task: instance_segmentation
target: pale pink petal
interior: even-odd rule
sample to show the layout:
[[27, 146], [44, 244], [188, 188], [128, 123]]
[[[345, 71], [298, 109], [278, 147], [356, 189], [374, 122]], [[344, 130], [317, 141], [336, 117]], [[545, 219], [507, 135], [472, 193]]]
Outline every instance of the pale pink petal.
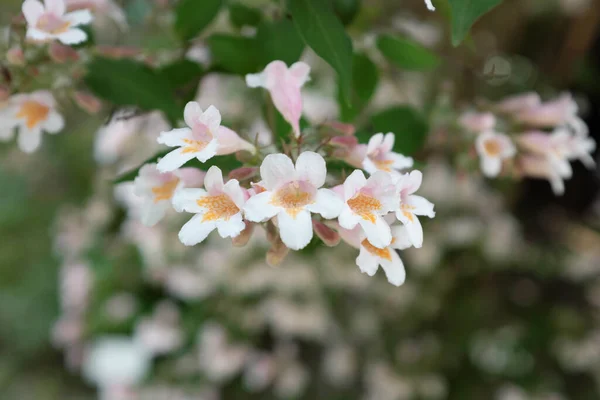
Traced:
[[73, 28], [68, 30], [68, 31], [57, 36], [60, 42], [64, 43], [62, 44], [72, 45], [81, 43], [87, 40], [87, 34], [82, 30], [77, 28]]
[[216, 223], [219, 235], [223, 238], [231, 237], [232, 238], [236, 237], [245, 229], [245, 224], [242, 218], [242, 214], [241, 212], [231, 216], [227, 221], [218, 221]]
[[367, 154], [370, 154], [379, 149], [381, 145], [382, 145], [384, 140], [384, 136], [383, 133], [377, 133], [370, 138], [368, 143], [367, 146]]
[[393, 243], [391, 245], [392, 248], [402, 250], [412, 247], [413, 245], [408, 234], [407, 228], [403, 225], [395, 225], [391, 227], [393, 239]]
[[349, 230], [354, 229], [362, 218], [357, 215], [346, 205], [342, 210], [339, 217], [339, 223], [342, 228]]
[[387, 278], [390, 283], [396, 286], [400, 286], [404, 283], [406, 275], [404, 265], [401, 259], [398, 254], [394, 250], [390, 250], [391, 260], [381, 258], [380, 261], [381, 266], [385, 273]]
[[408, 218], [402, 221], [406, 227], [409, 238], [414, 247], [421, 248], [423, 243], [423, 231], [422, 226], [418, 218], [413, 215], [413, 217], [409, 219]]
[[225, 155], [234, 153], [243, 150], [248, 151], [252, 153], [256, 153], [256, 148], [252, 144], [247, 141], [243, 140], [237, 133], [230, 129], [221, 125], [217, 130], [217, 136], [218, 148], [217, 155]]
[[35, 28], [29, 27], [26, 34], [27, 38], [37, 41], [44, 42], [53, 39], [53, 37], [47, 33], [42, 31]]
[[427, 217], [431, 218], [435, 217], [434, 204], [429, 201], [423, 197], [416, 195], [410, 195], [405, 203], [415, 208], [411, 211], [416, 215], [429, 216]]
[[375, 223], [362, 219], [359, 222], [369, 242], [374, 246], [378, 248], [382, 249], [390, 245], [392, 238], [390, 227], [384, 219], [380, 217], [376, 217]]
[[183, 188], [176, 191], [172, 199], [172, 204], [174, 208], [177, 212], [185, 211], [191, 213], [201, 213], [205, 211], [205, 208], [198, 205], [197, 200], [206, 196], [207, 196], [207, 192], [203, 189], [195, 188]]
[[414, 170], [409, 173], [406, 177], [404, 183], [403, 189], [403, 193], [410, 194], [415, 193], [420, 187], [422, 183], [422, 173], [418, 170]]
[[170, 206], [169, 202], [165, 201], [161, 201], [157, 203], [150, 199], [143, 204], [141, 212], [141, 219], [142, 224], [146, 226], [151, 227], [157, 224], [165, 215]]
[[180, 146], [184, 146], [185, 144], [184, 139], [190, 139], [192, 131], [188, 128], [180, 128], [178, 129], [174, 129], [170, 131], [161, 132], [156, 141], [160, 144], [164, 144], [171, 147]]
[[281, 84], [286, 80], [288, 73], [287, 65], [283, 61], [275, 60], [270, 63], [265, 67], [266, 79], [266, 89], [271, 90], [276, 86]]
[[31, 130], [21, 128], [19, 133], [18, 140], [18, 145], [21, 150], [26, 153], [31, 153], [38, 149], [41, 143], [41, 139], [42, 135], [40, 129], [35, 128]]
[[22, 6], [22, 11], [24, 15], [28, 25], [31, 27], [36, 26], [39, 19], [44, 13], [44, 7], [40, 1], [34, 0], [26, 0]]
[[211, 105], [204, 112], [201, 116], [200, 119], [203, 124], [206, 125], [213, 134], [216, 134], [219, 127], [221, 123], [221, 115], [218, 109]]
[[279, 212], [283, 209], [272, 204], [272, 198], [273, 194], [270, 192], [263, 192], [249, 198], [244, 205], [244, 211], [246, 219], [255, 222], [262, 222], [274, 217]]
[[202, 110], [200, 106], [197, 102], [188, 102], [185, 107], [184, 112], [184, 118], [185, 122], [189, 127], [193, 127], [200, 122], [200, 118], [202, 114]]
[[410, 168], [414, 165], [414, 161], [412, 157], [408, 157], [400, 154], [392, 152], [393, 153], [388, 153], [387, 158], [393, 161], [392, 168], [397, 170], [401, 170], [405, 169]]
[[280, 81], [269, 89], [271, 96], [274, 105], [284, 118], [292, 127], [296, 137], [300, 135], [299, 123], [302, 112], [302, 99], [300, 89], [294, 86], [292, 82]]
[[502, 161], [499, 157], [494, 157], [482, 156], [480, 160], [480, 166], [482, 171], [485, 176], [490, 178], [498, 176], [501, 171], [502, 167]]
[[202, 170], [195, 168], [189, 167], [187, 168], [182, 168], [178, 170], [178, 175], [187, 187], [199, 187], [203, 185], [204, 179], [206, 173]]
[[359, 170], [354, 170], [346, 179], [343, 184], [344, 192], [344, 199], [347, 200], [351, 199], [360, 189], [366, 185], [367, 180], [365, 177], [363, 172]]
[[297, 174], [297, 179], [310, 182], [315, 188], [320, 188], [325, 182], [327, 171], [325, 161], [321, 155], [310, 151], [302, 152], [297, 159], [295, 167]]
[[51, 110], [46, 120], [43, 124], [43, 129], [50, 133], [57, 133], [61, 131], [64, 127], [64, 120], [62, 116], [55, 111]]
[[330, 223], [338, 232], [343, 240], [348, 244], [353, 247], [358, 249], [361, 247], [362, 235], [362, 229], [358, 226], [352, 229], [345, 229], [338, 225], [330, 222]]
[[285, 211], [280, 212], [278, 215], [278, 224], [281, 240], [287, 247], [293, 250], [299, 250], [307, 246], [310, 242], [313, 236], [313, 232], [310, 212], [303, 210], [292, 216]]
[[283, 184], [291, 181], [296, 178], [296, 172], [291, 159], [287, 156], [283, 154], [269, 154], [264, 159], [260, 167], [261, 177], [264, 183], [264, 187], [268, 190], [272, 190]]
[[217, 140], [213, 139], [208, 144], [205, 148], [198, 152], [194, 153], [192, 153], [199, 161], [204, 163], [205, 162], [209, 159], [213, 157], [217, 154], [218, 144]]
[[72, 26], [85, 25], [89, 24], [93, 18], [91, 12], [88, 10], [79, 10], [66, 14], [63, 19], [70, 22]]
[[157, 164], [157, 169], [161, 172], [169, 172], [174, 171], [182, 166], [189, 161], [195, 157], [195, 153], [183, 153], [181, 149], [175, 149], [160, 159]]
[[45, 1], [46, 11], [54, 14], [57, 16], [61, 16], [65, 13], [66, 9], [65, 1], [63, 0], [43, 0]]
[[383, 141], [381, 145], [380, 150], [386, 153], [390, 152], [394, 149], [393, 148], [395, 141], [395, 137], [394, 133], [389, 133], [385, 134]]
[[301, 87], [309, 80], [310, 66], [303, 62], [297, 62], [290, 66], [289, 73], [293, 80], [294, 83], [297, 87]]
[[223, 192], [229, 196], [238, 208], [242, 209], [246, 200], [246, 196], [245, 196], [244, 191], [240, 186], [238, 180], [232, 179], [227, 182], [223, 187]]
[[222, 192], [224, 184], [223, 181], [222, 172], [219, 168], [215, 166], [211, 166], [208, 170], [205, 176], [204, 181], [204, 185], [209, 194], [212, 195], [220, 194]]
[[356, 259], [356, 263], [360, 270], [370, 276], [374, 276], [378, 268], [379, 264], [379, 258], [368, 251], [365, 247], [361, 246], [359, 254]]
[[245, 80], [248, 87], [252, 88], [263, 87], [261, 88], [266, 88], [267, 82], [267, 75], [266, 71], [263, 71], [263, 72], [255, 74], [248, 74], [245, 76]]
[[344, 202], [339, 197], [336, 193], [329, 189], [319, 189], [314, 200], [315, 202], [306, 206], [306, 209], [313, 213], [318, 213], [324, 218], [328, 219], [337, 218], [344, 206]]
[[4, 126], [5, 125], [1, 126], [0, 127], [0, 141], [7, 141], [11, 140], [14, 136], [15, 130], [13, 126], [12, 125], [8, 125]]
[[182, 243], [187, 246], [192, 246], [197, 244], [205, 240], [208, 235], [216, 228], [216, 223], [211, 221], [209, 222], [202, 222], [203, 215], [199, 214], [191, 218], [181, 229], [178, 236], [181, 242]]
[[501, 112], [508, 113], [512, 113], [520, 111], [537, 106], [541, 103], [541, 99], [538, 93], [532, 92], [521, 94], [509, 97], [505, 99], [496, 105], [495, 109]]

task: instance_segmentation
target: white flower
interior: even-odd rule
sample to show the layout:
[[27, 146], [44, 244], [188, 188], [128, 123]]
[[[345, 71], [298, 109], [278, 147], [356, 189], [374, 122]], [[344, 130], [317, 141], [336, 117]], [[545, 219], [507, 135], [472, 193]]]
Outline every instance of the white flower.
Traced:
[[395, 137], [394, 133], [387, 133], [384, 137], [384, 133], [377, 133], [370, 138], [367, 147], [367, 155], [363, 162], [363, 168], [371, 174], [377, 171], [392, 172], [412, 167], [413, 165], [413, 159], [394, 152], [392, 150], [394, 145]]
[[249, 355], [248, 349], [245, 345], [235, 344], [231, 343], [225, 330], [222, 326], [212, 322], [205, 322], [198, 335], [198, 358], [202, 372], [212, 381], [218, 382], [225, 381], [240, 371]]
[[157, 164], [146, 164], [139, 169], [139, 174], [134, 181], [134, 194], [142, 199], [141, 210], [141, 222], [147, 226], [153, 226], [163, 218], [168, 210], [172, 207], [171, 202], [173, 197], [176, 192], [186, 186], [201, 186], [205, 173], [195, 168], [186, 168], [173, 172], [160, 173], [157, 168]]
[[423, 230], [420, 222], [417, 216], [427, 216], [432, 219], [435, 216], [434, 205], [426, 199], [420, 196], [413, 194], [420, 188], [422, 181], [422, 173], [416, 170], [401, 176], [397, 182], [397, 186], [400, 196], [400, 202], [399, 207], [396, 211], [396, 217], [406, 226], [409, 240], [417, 248], [422, 247], [423, 241]]
[[380, 249], [388, 246], [392, 239], [390, 228], [383, 216], [396, 209], [399, 202], [399, 197], [391, 177], [388, 173], [378, 171], [367, 180], [361, 170], [355, 170], [346, 180], [343, 186], [345, 204], [339, 217], [339, 225], [346, 229], [353, 229], [358, 223], [364, 231], [369, 242]]
[[45, 42], [54, 40], [58, 40], [64, 44], [69, 45], [77, 44], [83, 42], [87, 39], [87, 34], [76, 26], [83, 25], [92, 22], [92, 16], [89, 10], [82, 10], [66, 13], [66, 6], [64, 0], [44, 0], [45, 6], [39, 0], [26, 0], [22, 6], [22, 11], [27, 21], [28, 26], [27, 33], [27, 37], [36, 41]]
[[480, 158], [480, 166], [485, 176], [490, 177], [495, 177], [501, 172], [503, 160], [511, 158], [516, 154], [516, 149], [513, 143], [508, 136], [498, 133], [490, 131], [486, 131], [478, 136], [475, 143], [476, 150]]
[[166, 302], [162, 302], [156, 308], [152, 316], [143, 319], [136, 324], [134, 336], [135, 340], [152, 355], [161, 355], [170, 353], [178, 349], [183, 344], [183, 333], [179, 325], [179, 312], [173, 304]]
[[430, 11], [435, 11], [435, 8], [432, 3], [432, 0], [425, 0], [425, 3], [427, 7]]
[[300, 154], [294, 165], [289, 157], [283, 154], [271, 154], [265, 157], [260, 169], [262, 181], [266, 191], [256, 194], [248, 200], [244, 209], [247, 220], [258, 222], [267, 220], [277, 215], [278, 225], [281, 238], [284, 244], [290, 249], [297, 250], [304, 248], [312, 240], [313, 232], [310, 213], [318, 213], [329, 219], [337, 217], [341, 211], [343, 204], [340, 198], [332, 191], [328, 189], [320, 189], [325, 182], [326, 174], [326, 165], [323, 157], [316, 153], [307, 151]]
[[56, 110], [56, 106], [55, 99], [49, 91], [38, 91], [28, 94], [19, 94], [15, 95], [10, 98], [6, 107], [1, 110], [0, 115], [0, 140], [6, 141], [12, 139], [15, 127], [19, 127], [18, 145], [22, 151], [30, 153], [36, 150], [41, 144], [42, 131], [54, 134], [62, 130], [64, 126], [64, 119]]
[[86, 9], [92, 10], [96, 18], [94, 22], [98, 25], [99, 28], [107, 28], [106, 23], [106, 19], [111, 19], [118, 24], [121, 29], [125, 29], [128, 27], [126, 14], [114, 0], [66, 0], [67, 10], [72, 11]]
[[246, 193], [240, 186], [238, 181], [233, 179], [224, 184], [221, 170], [213, 165], [207, 172], [204, 181], [205, 189], [183, 189], [177, 192], [173, 199], [173, 205], [178, 212], [184, 211], [197, 214], [188, 221], [179, 232], [179, 239], [184, 245], [191, 246], [201, 242], [216, 228], [222, 238], [235, 237], [246, 227], [242, 218], [242, 209], [246, 200]]

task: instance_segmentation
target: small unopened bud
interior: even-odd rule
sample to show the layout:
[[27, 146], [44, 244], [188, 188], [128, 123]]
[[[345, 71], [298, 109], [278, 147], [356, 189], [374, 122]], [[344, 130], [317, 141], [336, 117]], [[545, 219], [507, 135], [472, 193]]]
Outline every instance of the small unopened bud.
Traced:
[[346, 147], [351, 148], [357, 145], [358, 141], [356, 137], [352, 136], [336, 136], [338, 137], [334, 137], [328, 142], [331, 144], [335, 146]]
[[323, 243], [329, 247], [333, 247], [340, 243], [340, 237], [338, 233], [323, 223], [319, 221], [313, 220], [313, 227], [316, 234], [323, 242]]
[[232, 239], [232, 244], [237, 247], [242, 247], [246, 245], [250, 239], [254, 230], [254, 228], [255, 224], [248, 221], [245, 221], [245, 227], [239, 235], [233, 238]]
[[285, 258], [289, 252], [289, 248], [284, 244], [278, 236], [276, 241], [272, 245], [272, 246], [267, 252], [266, 257], [266, 261], [269, 266], [274, 267], [279, 266]]
[[239, 181], [243, 181], [251, 178], [255, 176], [256, 176], [257, 172], [258, 172], [258, 168], [254, 167], [241, 167], [231, 171], [228, 175], [229, 180], [230, 179], [235, 179]]
[[73, 62], [78, 60], [79, 58], [77, 51], [70, 47], [61, 44], [56, 42], [50, 44], [48, 51], [50, 57], [54, 62], [59, 63]]
[[8, 62], [12, 65], [20, 66], [25, 65], [25, 57], [23, 52], [21, 48], [19, 47], [13, 47], [7, 51], [6, 57]]
[[80, 91], [76, 91], [73, 95], [74, 100], [79, 107], [90, 114], [97, 114], [100, 110], [102, 105], [99, 99], [92, 95], [88, 93]]
[[342, 134], [348, 136], [353, 136], [355, 133], [356, 129], [354, 125], [349, 124], [336, 121], [330, 121], [325, 124], [325, 125]]

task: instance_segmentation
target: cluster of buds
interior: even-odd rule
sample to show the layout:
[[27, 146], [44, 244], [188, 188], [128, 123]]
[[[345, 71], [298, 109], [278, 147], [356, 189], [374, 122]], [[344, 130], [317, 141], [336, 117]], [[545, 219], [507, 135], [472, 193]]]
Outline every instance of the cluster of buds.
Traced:
[[587, 168], [595, 168], [595, 162], [591, 155], [597, 145], [589, 135], [588, 127], [578, 115], [578, 107], [570, 94], [564, 94], [551, 101], [543, 102], [537, 93], [527, 93], [505, 99], [495, 104], [486, 105], [487, 110], [483, 112], [469, 112], [462, 115], [459, 122], [462, 128], [477, 135], [475, 139], [475, 148], [479, 157], [481, 170], [486, 177], [507, 176], [541, 178], [549, 181], [556, 195], [564, 194], [564, 181], [572, 176], [571, 161], [580, 160]]
[[[300, 129], [302, 106], [301, 88], [309, 79], [310, 66], [299, 61], [288, 68], [283, 61], [273, 61], [261, 73], [246, 76], [248, 87], [264, 87], [269, 91], [273, 105], [291, 126], [290, 143], [278, 152], [258, 147], [222, 125], [220, 112], [212, 106], [203, 111], [196, 102], [187, 103], [184, 113], [185, 127], [161, 133], [157, 141], [174, 149], [154, 163], [143, 166], [134, 182], [135, 193], [144, 199], [143, 222], [150, 225], [159, 221], [170, 206], [177, 211], [195, 214], [179, 231], [179, 240], [188, 247], [200, 243], [214, 230], [223, 238], [232, 238], [235, 244], [245, 244], [256, 225], [264, 226], [272, 246], [266, 259], [272, 264], [278, 264], [290, 250], [302, 250], [312, 241], [314, 232], [326, 245], [334, 246], [342, 239], [361, 251], [356, 261], [361, 271], [373, 276], [380, 264], [392, 284], [401, 285], [405, 278], [404, 265], [395, 250], [423, 246], [423, 231], [418, 216], [434, 217], [433, 204], [415, 193], [421, 185], [422, 175], [418, 170], [402, 174], [402, 170], [412, 167], [413, 160], [393, 151], [395, 137], [393, 133], [373, 135], [367, 144], [359, 144], [350, 127], [336, 124], [329, 125], [340, 128], [316, 141], [309, 136], [319, 136], [318, 132]], [[243, 167], [228, 172], [229, 179], [224, 179], [224, 171], [214, 164], [204, 173], [192, 168], [182, 168], [187, 162], [195, 159], [208, 167], [212, 158], [243, 151], [252, 153]], [[328, 162], [359, 167], [346, 177], [345, 170], [328, 169]], [[193, 187], [202, 179], [204, 188]]]

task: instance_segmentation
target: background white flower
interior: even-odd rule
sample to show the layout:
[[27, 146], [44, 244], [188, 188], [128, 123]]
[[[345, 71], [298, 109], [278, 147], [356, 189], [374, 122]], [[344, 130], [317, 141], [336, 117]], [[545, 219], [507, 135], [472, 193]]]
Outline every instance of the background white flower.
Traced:
[[87, 34], [76, 26], [88, 24], [92, 21], [92, 16], [89, 10], [80, 10], [66, 13], [66, 6], [64, 0], [45, 0], [43, 5], [39, 0], [26, 0], [23, 4], [22, 11], [27, 21], [28, 26], [27, 33], [27, 37], [33, 40], [43, 42], [58, 40], [63, 43], [69, 45], [77, 44], [83, 42], [87, 39]]

